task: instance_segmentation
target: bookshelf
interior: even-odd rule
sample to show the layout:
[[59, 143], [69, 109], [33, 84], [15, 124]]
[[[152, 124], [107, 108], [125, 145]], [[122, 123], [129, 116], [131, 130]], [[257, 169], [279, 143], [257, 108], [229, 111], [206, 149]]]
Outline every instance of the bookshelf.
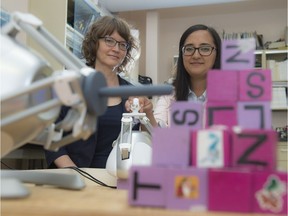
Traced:
[[273, 111], [285, 111], [287, 112], [288, 101], [287, 100], [287, 83], [288, 85], [287, 78], [287, 62], [288, 48], [282, 48], [284, 49], [263, 50], [259, 50], [255, 51], [256, 60], [255, 65], [256, 68], [270, 69], [272, 73], [272, 80], [273, 82], [272, 87], [272, 105], [271, 107]]
[[287, 173], [287, 159], [288, 149], [287, 142], [279, 142], [277, 148], [277, 169], [280, 170], [285, 170]]

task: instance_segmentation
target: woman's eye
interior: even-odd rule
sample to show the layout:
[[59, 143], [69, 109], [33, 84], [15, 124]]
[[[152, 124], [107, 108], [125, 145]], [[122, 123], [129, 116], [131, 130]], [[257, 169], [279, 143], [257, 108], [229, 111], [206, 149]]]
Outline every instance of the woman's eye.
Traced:
[[192, 47], [186, 47], [186, 49], [184, 49], [188, 52], [190, 52], [194, 51], [194, 48]]
[[120, 43], [120, 45], [122, 48], [126, 48], [126, 43]]
[[111, 39], [107, 38], [106, 41], [106, 42], [110, 43], [114, 43], [115, 42]]
[[209, 52], [211, 48], [209, 47], [201, 47], [200, 50], [204, 52]]

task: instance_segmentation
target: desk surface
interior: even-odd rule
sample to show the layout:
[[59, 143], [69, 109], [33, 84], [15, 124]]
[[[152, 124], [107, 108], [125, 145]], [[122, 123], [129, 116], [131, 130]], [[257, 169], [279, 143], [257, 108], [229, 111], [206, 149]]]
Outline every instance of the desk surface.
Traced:
[[[31, 194], [26, 198], [8, 200], [3, 198], [1, 201], [1, 215], [26, 216], [36, 215], [41, 216], [47, 215], [60, 216], [64, 215], [71, 216], [83, 216], [87, 215], [108, 216], [148, 216], [189, 216], [247, 216], [252, 214], [227, 213], [219, 212], [198, 212], [180, 211], [157, 208], [143, 207], [138, 207], [128, 206], [127, 190], [112, 189], [100, 186], [93, 182], [85, 178], [86, 187], [83, 190], [77, 191], [55, 188], [57, 187], [45, 186], [35, 186], [31, 184], [27, 184]], [[112, 186], [116, 184], [116, 179], [109, 175], [106, 170], [98, 169], [84, 169], [96, 178]], [[57, 172], [63, 172], [63, 170], [51, 170]], [[72, 170], [65, 170], [65, 172], [76, 172]], [[253, 216], [260, 216], [260, 214], [253, 214]]]

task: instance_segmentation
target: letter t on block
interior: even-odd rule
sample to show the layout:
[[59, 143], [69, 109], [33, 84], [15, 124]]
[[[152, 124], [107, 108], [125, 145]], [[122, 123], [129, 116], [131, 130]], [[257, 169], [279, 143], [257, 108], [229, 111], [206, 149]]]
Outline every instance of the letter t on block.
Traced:
[[165, 178], [165, 168], [146, 166], [131, 166], [129, 174], [129, 184], [128, 197], [130, 205], [139, 206], [148, 206], [161, 207], [165, 207], [166, 203], [165, 192], [166, 188], [164, 183], [166, 179]]

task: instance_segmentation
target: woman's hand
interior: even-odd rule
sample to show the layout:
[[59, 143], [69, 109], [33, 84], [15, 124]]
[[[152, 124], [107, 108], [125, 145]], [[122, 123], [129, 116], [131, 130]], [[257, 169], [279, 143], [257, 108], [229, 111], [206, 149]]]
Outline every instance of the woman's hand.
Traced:
[[[153, 114], [153, 105], [149, 98], [147, 97], [129, 97], [125, 104], [125, 107], [128, 112], [133, 112], [132, 108], [131, 110], [131, 105], [133, 105], [133, 102], [135, 98], [138, 98], [139, 104], [139, 110], [138, 112], [142, 113], [146, 113], [147, 118], [149, 119], [151, 124], [153, 127], [157, 127], [158, 125], [155, 118]], [[145, 131], [145, 126], [144, 129]]]
[[[151, 101], [146, 97], [136, 97], [137, 98], [138, 98], [139, 104], [139, 112], [142, 113], [146, 113], [147, 117], [153, 114], [153, 105]], [[128, 112], [132, 112], [133, 111], [131, 107], [133, 105], [134, 97], [129, 97], [125, 104], [125, 107]]]

